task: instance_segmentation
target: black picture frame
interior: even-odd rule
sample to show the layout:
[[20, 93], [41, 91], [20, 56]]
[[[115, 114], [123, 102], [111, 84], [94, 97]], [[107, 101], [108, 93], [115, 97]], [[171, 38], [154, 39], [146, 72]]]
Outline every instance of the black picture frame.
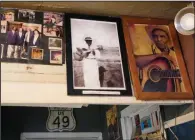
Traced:
[[[76, 14], [70, 13], [66, 13], [65, 16], [65, 22], [66, 44], [66, 52], [67, 80], [67, 91], [68, 95], [75, 96], [79, 95], [88, 96], [132, 96], [132, 90], [130, 80], [130, 75], [129, 73], [126, 48], [124, 39], [122, 23], [121, 19], [117, 17], [98, 16], [92, 15]], [[74, 80], [73, 76], [74, 72], [73, 67], [73, 51], [72, 46], [71, 27], [71, 19], [78, 19], [83, 20], [96, 21], [109, 22], [116, 23], [119, 46], [120, 59], [120, 63], [122, 66], [121, 70], [123, 78], [123, 85], [125, 89], [99, 89], [91, 89], [75, 88], [74, 85]], [[85, 93], [83, 95], [83, 92], [88, 92], [87, 94]], [[121, 94], [116, 94], [115, 92], [119, 93]], [[94, 93], [89, 93], [91, 92], [96, 92]], [[103, 94], [101, 93], [104, 92]]]
[[[62, 21], [64, 21], [64, 13], [60, 12], [43, 11], [26, 9], [18, 8], [2, 8], [2, 12], [0, 16], [3, 19], [1, 20], [6, 22], [6, 32], [4, 33], [0, 32], [0, 45], [2, 45], [4, 46], [1, 62], [9, 63], [28, 64], [44, 65], [53, 66], [63, 66], [65, 63], [65, 41], [64, 37], [65, 35], [64, 31], [62, 31], [61, 36], [52, 36], [52, 38], [55, 38], [63, 40], [62, 41], [62, 48], [61, 46], [62, 54], [61, 55], [62, 63], [50, 63], [50, 51], [56, 49], [49, 49], [48, 45], [49, 45], [48, 41], [51, 36], [46, 36], [43, 31], [44, 25], [44, 14], [47, 13], [58, 15], [61, 15], [62, 19]], [[44, 50], [43, 59], [40, 60], [36, 59], [32, 59], [31, 53], [32, 49], [33, 48], [29, 47], [28, 58], [24, 58], [24, 59], [20, 57], [14, 58], [8, 58], [7, 55], [8, 48], [8, 44], [6, 40], [9, 29], [9, 26], [13, 23], [29, 24], [29, 26], [34, 25], [40, 25], [41, 27], [39, 31], [40, 35], [40, 45], [41, 46], [37, 47]], [[33, 20], [30, 20], [28, 15], [22, 18], [19, 15], [21, 10], [22, 11], [26, 11], [27, 13], [32, 12], [33, 12], [34, 17]], [[13, 18], [13, 20], [6, 20], [4, 16], [3, 15], [8, 12], [12, 12], [14, 16], [12, 16]], [[61, 29], [64, 30], [64, 22], [62, 22], [62, 23], [59, 28]], [[0, 21], [0, 28], [2, 26]]]

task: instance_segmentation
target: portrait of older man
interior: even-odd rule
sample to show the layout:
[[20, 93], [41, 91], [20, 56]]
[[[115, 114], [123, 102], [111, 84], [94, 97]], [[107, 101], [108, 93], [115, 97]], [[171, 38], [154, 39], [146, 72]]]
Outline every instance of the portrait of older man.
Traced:
[[[177, 63], [174, 47], [169, 45], [172, 44], [168, 29], [168, 28], [162, 26], [154, 27], [147, 28], [147, 25], [145, 28], [146, 32], [151, 40], [152, 44], [150, 46], [147, 50], [147, 54], [143, 54], [136, 50], [135, 48], [134, 53], [136, 64], [139, 70], [140, 81], [144, 92], [177, 92], [184, 91], [184, 89], [182, 81], [180, 77], [178, 64]], [[144, 46], [143, 43], [141, 47], [141, 44], [139, 50], [143, 48], [144, 50]], [[168, 69], [164, 70], [165, 66]]]

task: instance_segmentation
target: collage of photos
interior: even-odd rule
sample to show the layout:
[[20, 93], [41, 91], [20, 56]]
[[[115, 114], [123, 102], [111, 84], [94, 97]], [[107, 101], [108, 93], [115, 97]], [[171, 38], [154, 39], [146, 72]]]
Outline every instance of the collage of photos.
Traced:
[[[7, 10], [5, 9], [3, 13], [0, 14], [1, 22], [1, 28], [0, 37], [3, 43], [1, 43], [1, 57], [2, 61], [9, 62], [16, 62], [18, 63], [23, 62], [27, 63], [27, 62], [39, 64], [62, 64], [63, 38], [63, 14], [52, 13], [48, 13], [38, 12], [39, 14], [36, 14], [37, 11], [23, 9], [13, 10]], [[37, 23], [37, 20], [40, 20], [40, 13], [42, 14], [42, 19], [44, 24]]]
[[48, 40], [48, 47], [50, 51], [50, 63], [53, 64], [62, 64], [62, 55], [63, 39], [62, 41], [63, 33], [63, 14], [58, 13], [54, 13], [48, 12], [46, 13], [44, 13], [44, 20], [43, 33], [44, 35], [49, 37]]
[[43, 34], [46, 36], [59, 37], [63, 37], [63, 14], [60, 14], [48, 12], [46, 13], [44, 13], [44, 19]]

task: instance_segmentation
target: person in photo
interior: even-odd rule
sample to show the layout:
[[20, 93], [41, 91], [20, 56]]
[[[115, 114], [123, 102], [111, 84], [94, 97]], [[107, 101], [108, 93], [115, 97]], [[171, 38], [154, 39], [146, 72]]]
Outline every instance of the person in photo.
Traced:
[[16, 41], [16, 36], [17, 38], [16, 32], [16, 28], [17, 27], [13, 26], [10, 31], [8, 31], [6, 40], [8, 41], [6, 41], [8, 46], [7, 51], [7, 58], [13, 58], [14, 56]]
[[1, 25], [1, 33], [6, 33], [6, 25]]
[[[149, 50], [148, 55], [143, 55], [140, 53], [136, 51], [134, 51], [136, 62], [136, 63], [139, 68], [141, 72], [140, 72], [142, 75], [143, 71], [144, 67], [145, 67], [149, 66], [152, 62], [156, 61], [158, 58], [162, 58], [165, 59], [166, 57], [166, 61], [167, 65], [170, 65], [170, 70], [178, 70], [178, 67], [174, 50], [174, 47], [168, 46], [170, 39], [168, 32], [163, 28], [157, 27], [159, 28], [153, 28], [151, 32], [151, 37], [154, 44], [151, 45], [151, 49]], [[180, 78], [171, 79], [171, 81], [168, 81], [165, 77], [165, 79], [155, 83], [150, 79], [147, 80], [143, 86], [143, 91], [146, 92], [157, 92], [155, 91], [162, 92], [176, 92], [184, 91], [184, 87], [182, 87], [182, 82]], [[143, 79], [140, 79], [141, 83], [143, 82]]]
[[24, 43], [25, 34], [22, 28], [20, 27], [18, 30], [17, 34], [16, 32], [16, 44], [15, 49], [14, 58], [21, 58], [21, 54], [23, 49]]
[[26, 31], [24, 42], [25, 40], [25, 45], [24, 50], [25, 48], [25, 53], [27, 53], [29, 55], [30, 48], [29, 47], [32, 43], [33, 38], [34, 34], [32, 30], [28, 27], [27, 28], [27, 33]]
[[40, 47], [41, 43], [41, 39], [39, 31], [36, 29], [35, 29], [33, 34], [32, 41], [29, 43], [31, 43], [30, 46], [33, 46]]
[[53, 26], [56, 25], [52, 22], [55, 22], [53, 18], [53, 21], [52, 18], [48, 18], [50, 19], [45, 23], [47, 29], [47, 33], [50, 33], [50, 35], [53, 30]]
[[56, 19], [54, 15], [52, 15], [51, 18], [52, 23], [55, 24], [56, 24]]
[[97, 59], [100, 59], [100, 52], [97, 47], [92, 44], [92, 38], [90, 37], [85, 37], [84, 42], [85, 40], [85, 46], [84, 46], [81, 48], [77, 48], [77, 52], [79, 53], [80, 52], [82, 53], [83, 69], [84, 80], [84, 84], [86, 88], [100, 88], [99, 74], [99, 70], [98, 63]]
[[0, 21], [5, 20], [6, 20], [5, 15], [6, 14], [1, 13], [0, 16]]
[[63, 34], [62, 27], [58, 26], [56, 28], [56, 36], [59, 37], [63, 37]]

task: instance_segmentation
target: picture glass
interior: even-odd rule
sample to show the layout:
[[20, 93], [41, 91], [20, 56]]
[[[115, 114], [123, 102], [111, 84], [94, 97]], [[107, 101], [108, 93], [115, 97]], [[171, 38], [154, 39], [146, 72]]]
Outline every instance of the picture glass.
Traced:
[[126, 90], [124, 79], [123, 69], [122, 64], [121, 53], [118, 35], [117, 24], [114, 22], [101, 21], [81, 19], [77, 19], [71, 18], [71, 32], [72, 56], [73, 65], [72, 63], [73, 75], [73, 84], [75, 89], [95, 89], [118, 90]]
[[[2, 50], [1, 55], [1, 62], [22, 63], [31, 64], [54, 65], [62, 65], [65, 61], [65, 45], [63, 32], [64, 24], [63, 25], [64, 14], [60, 13], [46, 12], [24, 9], [6, 9], [6, 7], [0, 15], [1, 23], [0, 21], [1, 26], [0, 30], [0, 39], [1, 49]], [[51, 60], [53, 53], [49, 53], [56, 50], [60, 50], [61, 56], [56, 58], [60, 60]]]
[[108, 140], [119, 140], [121, 136], [120, 135], [119, 129], [118, 118], [117, 113], [117, 109], [116, 105], [115, 105], [106, 112], [107, 125], [108, 133]]
[[45, 36], [61, 37], [63, 37], [63, 14], [57, 13], [45, 12], [44, 15], [44, 21], [43, 21], [44, 23], [43, 32]]
[[129, 32], [131, 37], [133, 48], [133, 52], [136, 62], [137, 70], [139, 77], [140, 84], [143, 92], [185, 92], [185, 89], [182, 78], [180, 74], [178, 63], [175, 52], [175, 47], [172, 40], [170, 32], [168, 26], [164, 25], [158, 25], [138, 24], [129, 24]]

